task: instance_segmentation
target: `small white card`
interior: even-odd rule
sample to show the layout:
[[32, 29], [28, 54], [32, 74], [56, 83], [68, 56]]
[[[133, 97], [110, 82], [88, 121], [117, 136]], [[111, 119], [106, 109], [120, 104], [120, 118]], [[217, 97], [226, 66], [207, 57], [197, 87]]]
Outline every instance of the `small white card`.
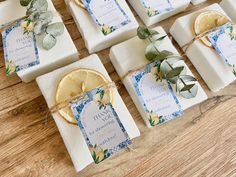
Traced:
[[103, 87], [99, 87], [86, 93], [83, 97], [76, 100], [71, 103], [71, 108], [74, 115], [83, 134], [90, 151], [95, 163], [97, 164], [106, 159], [121, 149], [125, 148], [132, 143], [126, 131], [110, 101], [109, 94], [109, 90], [105, 90]]
[[37, 46], [36, 44], [36, 40], [35, 36], [33, 32], [25, 32], [23, 28], [21, 26], [19, 21], [17, 24], [6, 29], [2, 32], [3, 45], [5, 62], [6, 70], [6, 74], [9, 75], [30, 67], [37, 65], [40, 63], [39, 59]]
[[82, 0], [87, 10], [99, 27], [104, 35], [107, 35], [124, 26], [131, 22], [125, 11], [122, 8], [117, 0]]
[[170, 0], [141, 0], [142, 5], [143, 5], [146, 10], [148, 16], [151, 17], [155, 16], [159, 14], [173, 10], [172, 4], [171, 4]]
[[132, 74], [131, 78], [137, 94], [142, 105], [144, 109], [147, 114], [148, 119], [151, 126], [154, 126], [162, 123], [177, 117], [181, 116], [183, 113], [181, 106], [169, 82], [170, 81], [165, 80], [165, 79], [161, 81], [157, 79], [157, 69], [159, 66], [159, 62], [155, 62], [150, 64], [149, 64], [142, 70], [140, 70]]
[[230, 24], [226, 24], [222, 26], [221, 26], [219, 30], [208, 35], [208, 37], [218, 54], [220, 55], [225, 62], [225, 63], [231, 67], [234, 74], [236, 77], [236, 25]]

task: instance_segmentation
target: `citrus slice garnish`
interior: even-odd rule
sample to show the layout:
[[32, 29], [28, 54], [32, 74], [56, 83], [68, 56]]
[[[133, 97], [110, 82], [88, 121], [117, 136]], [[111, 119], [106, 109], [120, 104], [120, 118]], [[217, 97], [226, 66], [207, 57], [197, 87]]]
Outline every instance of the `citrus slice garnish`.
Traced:
[[[75, 70], [65, 75], [61, 80], [58, 85], [55, 98], [56, 104], [60, 103], [80, 94], [82, 94], [92, 90], [96, 88], [96, 87], [103, 86], [109, 83], [109, 81], [100, 73], [94, 70], [82, 68]], [[58, 112], [67, 122], [73, 124], [77, 124], [77, 122], [74, 116], [70, 107], [68, 105], [68, 107], [60, 109]], [[109, 99], [110, 103], [114, 100], [113, 97], [113, 93], [112, 89], [105, 89], [105, 91], [104, 98]]]
[[[223, 25], [230, 21], [228, 18], [228, 17], [221, 13], [216, 11], [206, 11], [208, 12], [204, 12], [197, 16], [194, 23], [194, 31], [196, 35], [199, 35], [210, 30]], [[202, 37], [201, 40], [206, 46], [211, 47], [212, 47], [212, 45], [208, 38], [209, 37]]]

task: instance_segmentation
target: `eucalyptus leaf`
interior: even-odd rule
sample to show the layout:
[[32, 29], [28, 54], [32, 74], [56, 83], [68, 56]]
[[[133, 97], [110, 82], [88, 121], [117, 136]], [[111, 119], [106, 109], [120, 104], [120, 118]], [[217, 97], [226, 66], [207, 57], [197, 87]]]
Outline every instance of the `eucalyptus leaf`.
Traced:
[[40, 13], [36, 11], [34, 11], [31, 13], [30, 14], [28, 18], [32, 21], [37, 21], [39, 19]]
[[194, 82], [198, 80], [194, 77], [189, 75], [181, 75], [180, 78], [185, 82]]
[[46, 28], [48, 23], [44, 23], [43, 21], [39, 21], [35, 24], [34, 29], [34, 33], [37, 35], [41, 34], [46, 31]]
[[50, 34], [48, 34], [44, 37], [43, 42], [43, 48], [47, 50], [49, 50], [55, 46], [56, 42], [56, 38]]
[[32, 0], [32, 1], [30, 5], [30, 9], [33, 8], [31, 9], [36, 9], [38, 11], [43, 12], [47, 11], [48, 7], [48, 3], [47, 0]]
[[148, 39], [146, 38], [150, 37], [160, 34], [156, 31], [151, 29], [149, 29], [145, 27], [139, 27], [137, 30], [137, 34], [140, 39]]
[[164, 38], [166, 38], [166, 34], [165, 36], [163, 36], [159, 38], [155, 39], [155, 45], [158, 46], [162, 44], [160, 43], [162, 43]]
[[168, 56], [171, 57], [165, 60], [169, 62], [168, 63], [172, 65], [184, 59], [183, 58], [182, 56], [170, 56], [172, 55]]
[[30, 15], [35, 12], [36, 12], [38, 11], [34, 8], [28, 8], [26, 12], [26, 15]]
[[152, 43], [148, 45], [146, 49], [145, 54], [146, 59], [148, 59], [150, 61], [154, 61], [156, 59], [159, 54], [159, 52], [156, 47], [155, 44]]
[[194, 86], [188, 91], [181, 91], [179, 92], [181, 96], [182, 96], [187, 99], [190, 99], [196, 97], [196, 96], [198, 92], [198, 87], [195, 83]]
[[48, 33], [54, 36], [55, 37], [62, 35], [64, 31], [64, 24], [61, 22], [56, 22], [58, 23], [54, 23], [48, 26], [46, 30], [47, 32]]
[[21, 7], [22, 6], [28, 6], [29, 4], [32, 0], [20, 0]]
[[181, 66], [174, 68], [174, 69], [167, 73], [166, 77], [168, 78], [172, 78], [181, 75], [179, 74], [183, 71], [184, 67], [185, 66]]
[[39, 20], [40, 20], [44, 22], [44, 24], [49, 23], [52, 21], [53, 17], [53, 13], [49, 11], [45, 12], [44, 12], [39, 15]]
[[161, 51], [156, 57], [155, 60], [159, 60], [162, 61], [167, 58], [171, 55], [173, 55], [173, 53], [165, 50]]
[[192, 89], [192, 87], [196, 84], [188, 84], [190, 85], [186, 85], [179, 91], [181, 92], [188, 91]]

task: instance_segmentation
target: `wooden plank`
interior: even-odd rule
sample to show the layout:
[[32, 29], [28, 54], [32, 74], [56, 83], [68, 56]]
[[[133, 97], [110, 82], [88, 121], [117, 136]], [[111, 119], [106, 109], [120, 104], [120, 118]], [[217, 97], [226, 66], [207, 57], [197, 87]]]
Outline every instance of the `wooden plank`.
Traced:
[[[0, 113], [0, 176], [68, 176], [72, 177], [77, 176], [99, 177], [110, 176], [115, 177], [126, 176], [235, 176], [236, 172], [236, 152], [235, 148], [236, 136], [235, 122], [236, 116], [235, 108], [236, 104], [235, 82], [219, 92], [215, 93], [211, 93], [202, 79], [188, 59], [186, 59], [188, 65], [203, 86], [210, 98], [209, 100], [186, 111], [184, 116], [152, 129], [148, 129], [145, 125], [132, 100], [123, 86], [120, 87], [119, 92], [132, 115], [141, 132], [141, 136], [133, 141], [132, 147], [135, 151], [124, 151], [98, 165], [92, 164], [80, 173], [76, 173], [66, 149], [56, 127], [54, 121], [50, 120], [47, 125], [44, 124], [47, 110], [47, 106], [35, 81], [27, 84], [21, 82], [17, 76], [5, 77], [2, 43], [0, 42]], [[67, 9], [63, 0], [53, 0], [55, 7], [59, 11], [74, 42], [80, 53], [80, 59], [89, 55], [84, 43], [71, 15]], [[220, 2], [220, 0], [208, 0], [207, 2], [196, 6], [190, 6], [186, 11], [152, 26], [163, 26], [167, 32], [176, 18], [216, 2]], [[98, 52], [98, 54], [112, 79], [116, 82], [121, 81], [109, 59], [109, 48]], [[135, 12], [138, 21], [143, 24]], [[175, 46], [181, 51], [176, 43]]]

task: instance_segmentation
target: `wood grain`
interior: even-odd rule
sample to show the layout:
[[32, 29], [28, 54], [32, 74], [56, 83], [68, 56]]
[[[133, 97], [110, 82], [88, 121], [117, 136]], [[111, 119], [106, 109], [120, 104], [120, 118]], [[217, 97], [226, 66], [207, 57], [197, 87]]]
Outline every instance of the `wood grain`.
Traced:
[[[136, 122], [141, 132], [141, 136], [133, 141], [132, 147], [135, 151], [124, 150], [115, 156], [98, 165], [92, 164], [78, 174], [75, 171], [69, 156], [54, 122], [50, 119], [46, 122], [47, 105], [35, 81], [28, 84], [22, 83], [17, 76], [6, 77], [5, 74], [2, 44], [0, 44], [0, 123], [0, 176], [8, 177], [17, 176], [54, 176], [58, 177], [62, 176], [97, 177], [116, 177], [127, 176], [132, 177], [145, 176], [149, 177], [164, 176], [184, 176], [188, 177], [199, 176], [236, 176], [236, 82], [233, 83], [221, 91], [216, 93], [210, 92], [206, 85], [187, 58], [186, 61], [188, 65], [199, 80], [209, 97], [204, 103], [197, 105], [186, 111], [184, 116], [166, 123], [159, 127], [148, 129], [145, 125], [132, 100], [123, 86], [119, 90], [124, 101]], [[55, 7], [59, 11], [74, 42], [80, 53], [81, 58], [88, 56], [88, 52], [73, 19], [67, 9], [63, 0], [53, 0]], [[191, 6], [184, 12], [174, 16], [153, 26], [162, 25], [167, 32], [177, 17], [220, 1], [218, 0], [209, 0], [201, 5]], [[107, 49], [97, 52], [112, 79], [116, 82], [121, 81], [111, 63], [108, 55], [110, 50]], [[138, 21], [142, 24], [141, 20], [135, 15]], [[175, 46], [181, 51], [176, 43]]]

